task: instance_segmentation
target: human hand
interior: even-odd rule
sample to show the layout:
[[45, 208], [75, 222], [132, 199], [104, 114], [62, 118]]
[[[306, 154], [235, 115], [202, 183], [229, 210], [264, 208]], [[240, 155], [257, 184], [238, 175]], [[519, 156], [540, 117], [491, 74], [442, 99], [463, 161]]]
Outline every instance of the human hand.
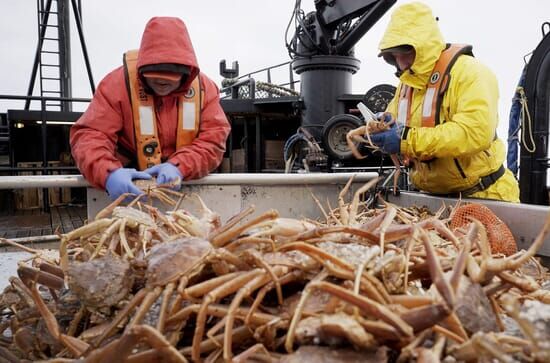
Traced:
[[166, 162], [154, 166], [143, 171], [152, 176], [157, 176], [157, 185], [160, 185], [170, 183], [174, 183], [173, 189], [178, 190], [181, 188], [180, 182], [183, 180], [183, 176], [177, 167], [170, 163]]
[[403, 126], [394, 122], [391, 124], [390, 129], [385, 131], [370, 135], [370, 138], [373, 144], [379, 147], [384, 153], [391, 154], [396, 154], [400, 152], [401, 137], [403, 130]]
[[382, 121], [388, 124], [395, 120], [390, 112], [379, 112], [375, 114], [375, 118], [379, 121]]
[[106, 181], [106, 190], [110, 198], [114, 200], [124, 193], [131, 193], [137, 195], [143, 194], [143, 191], [136, 187], [137, 186], [133, 183], [133, 179], [151, 179], [151, 175], [140, 171], [136, 171], [136, 169], [124, 168], [119, 168], [110, 173]]

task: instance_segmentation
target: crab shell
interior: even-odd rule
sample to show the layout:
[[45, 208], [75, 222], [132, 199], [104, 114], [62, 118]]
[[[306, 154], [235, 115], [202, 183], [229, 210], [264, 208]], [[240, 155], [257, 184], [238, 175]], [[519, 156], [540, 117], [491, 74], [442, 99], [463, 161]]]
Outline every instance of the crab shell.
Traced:
[[86, 306], [93, 307], [106, 307], [114, 305], [127, 296], [130, 290], [133, 285], [134, 279], [129, 262], [116, 257], [109, 254], [100, 258], [85, 262], [71, 262], [67, 271], [69, 287], [81, 300]]
[[147, 283], [151, 286], [162, 286], [174, 281], [180, 277], [189, 273], [204, 260], [204, 259], [213, 249], [212, 245], [206, 240], [194, 237], [184, 237], [168, 242], [156, 245], [152, 247], [147, 257], [148, 266], [147, 271]]

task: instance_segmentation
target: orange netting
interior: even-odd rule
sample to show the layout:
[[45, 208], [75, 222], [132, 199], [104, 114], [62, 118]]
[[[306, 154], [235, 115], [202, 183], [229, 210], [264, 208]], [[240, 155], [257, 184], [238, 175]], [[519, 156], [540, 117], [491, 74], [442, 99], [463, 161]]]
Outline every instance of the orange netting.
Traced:
[[456, 209], [450, 222], [450, 226], [453, 230], [471, 223], [470, 217], [476, 219], [482, 223], [486, 229], [492, 253], [501, 253], [507, 256], [511, 255], [517, 252], [517, 248], [515, 240], [510, 230], [505, 223], [496, 216], [489, 208], [484, 205], [475, 203], [471, 203], [460, 206]]

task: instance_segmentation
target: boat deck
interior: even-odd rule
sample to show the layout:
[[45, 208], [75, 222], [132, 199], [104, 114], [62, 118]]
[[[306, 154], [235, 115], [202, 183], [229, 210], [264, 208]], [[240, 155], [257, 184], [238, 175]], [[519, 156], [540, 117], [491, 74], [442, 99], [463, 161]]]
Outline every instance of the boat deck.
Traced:
[[66, 205], [62, 206], [51, 207], [49, 213], [37, 209], [27, 210], [19, 210], [12, 213], [1, 212], [0, 217], [0, 238], [14, 239], [41, 236], [46, 236], [61, 233], [67, 233], [81, 226], [85, 223], [87, 216], [87, 209], [85, 205]]

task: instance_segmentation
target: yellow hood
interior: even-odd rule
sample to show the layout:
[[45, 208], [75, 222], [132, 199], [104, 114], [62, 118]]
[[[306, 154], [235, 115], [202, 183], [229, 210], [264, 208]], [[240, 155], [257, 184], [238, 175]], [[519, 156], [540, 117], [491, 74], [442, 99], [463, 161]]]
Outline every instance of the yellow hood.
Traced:
[[415, 48], [416, 56], [413, 64], [411, 68], [401, 74], [400, 78], [401, 82], [415, 88], [423, 88], [428, 82], [431, 73], [438, 59], [446, 44], [440, 31], [436, 20], [431, 11], [431, 9], [424, 4], [419, 2], [413, 2], [398, 7], [393, 13], [385, 33], [379, 45], [379, 49], [382, 50], [401, 45], [410, 45]]

